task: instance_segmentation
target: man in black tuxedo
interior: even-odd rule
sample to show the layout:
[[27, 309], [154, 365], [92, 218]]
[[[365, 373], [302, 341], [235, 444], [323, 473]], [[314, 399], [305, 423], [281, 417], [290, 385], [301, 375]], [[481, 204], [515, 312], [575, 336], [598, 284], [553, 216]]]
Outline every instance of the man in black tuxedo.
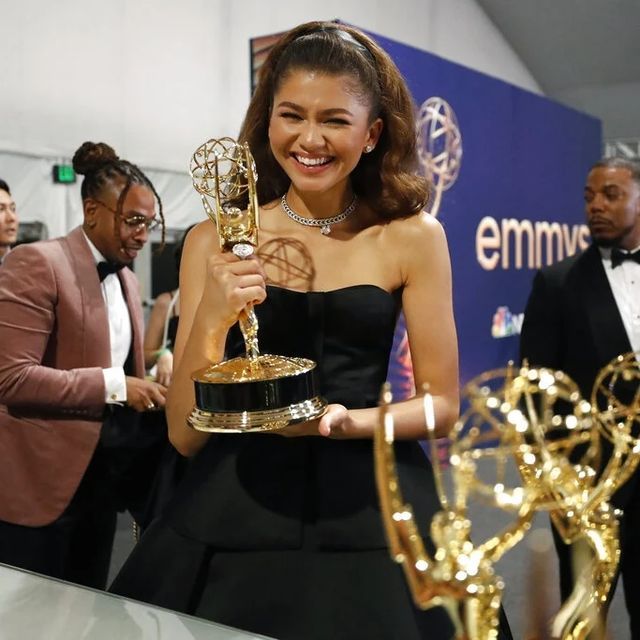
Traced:
[[[543, 366], [562, 370], [570, 375], [580, 388], [583, 397], [590, 398], [593, 383], [600, 369], [619, 354], [640, 350], [640, 165], [622, 159], [606, 159], [594, 165], [588, 175], [584, 193], [587, 219], [593, 242], [587, 250], [541, 270], [536, 275], [525, 313], [521, 337], [521, 358], [526, 358], [531, 366]], [[622, 576], [627, 609], [630, 615], [632, 638], [640, 639], [640, 482], [638, 469], [628, 482], [614, 495], [613, 504], [624, 511], [620, 529], [622, 555], [619, 571]], [[573, 589], [570, 546], [564, 545], [554, 529], [554, 535], [560, 563], [561, 596], [564, 602]]]

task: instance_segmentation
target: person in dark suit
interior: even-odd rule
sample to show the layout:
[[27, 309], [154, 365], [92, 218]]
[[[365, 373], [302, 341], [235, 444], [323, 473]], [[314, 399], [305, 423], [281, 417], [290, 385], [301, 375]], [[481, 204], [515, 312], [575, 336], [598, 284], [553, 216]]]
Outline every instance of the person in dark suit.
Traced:
[[150, 182], [138, 168], [121, 158], [106, 144], [83, 143], [73, 158], [74, 170], [85, 177], [82, 184], [84, 223], [64, 237], [16, 247], [7, 257], [0, 273], [0, 456], [0, 562], [97, 588], [105, 588], [118, 510], [144, 499], [137, 490], [145, 479], [135, 475], [146, 444], [136, 419], [137, 413], [164, 406], [166, 388], [144, 379], [142, 311], [136, 278], [129, 267], [148, 238], [148, 231], [162, 219], [155, 218], [157, 196]]
[[[589, 399], [594, 381], [600, 369], [620, 354], [640, 350], [640, 166], [636, 163], [619, 159], [606, 159], [594, 165], [588, 175], [585, 189], [586, 215], [593, 242], [587, 250], [537, 272], [525, 312], [521, 338], [521, 356], [532, 366], [543, 366], [561, 370], [569, 374], [579, 386], [582, 396]], [[638, 480], [639, 470], [613, 497], [614, 505], [624, 511], [620, 526], [621, 558], [619, 572], [622, 576], [627, 609], [631, 620], [632, 638], [640, 639], [640, 484]], [[560, 565], [561, 596], [564, 602], [573, 589], [573, 580], [570, 548], [562, 542], [554, 529]]]
[[11, 194], [9, 186], [4, 180], [0, 179], [0, 265], [1, 265], [12, 244], [16, 243], [18, 227], [18, 219], [15, 202]]

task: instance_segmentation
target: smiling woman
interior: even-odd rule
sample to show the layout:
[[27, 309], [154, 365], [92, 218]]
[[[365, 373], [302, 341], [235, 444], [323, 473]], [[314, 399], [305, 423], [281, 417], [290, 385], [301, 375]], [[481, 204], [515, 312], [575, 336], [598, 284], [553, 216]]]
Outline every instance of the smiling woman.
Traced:
[[[380, 136], [383, 124], [379, 116], [371, 121], [372, 107], [369, 99], [355, 93], [353, 79], [348, 76], [333, 76], [305, 70], [290, 72], [275, 94], [273, 111], [269, 123], [269, 139], [274, 157], [294, 185], [295, 191], [320, 192], [335, 191], [348, 199], [344, 202], [336, 204], [336, 210], [344, 209], [353, 199], [349, 182], [351, 173], [358, 164], [365, 148], [374, 148]], [[285, 201], [298, 210], [303, 206], [300, 196], [290, 189], [289, 197]]]
[[[406, 316], [416, 384], [431, 383], [438, 432], [446, 435], [458, 412], [457, 343], [453, 316], [449, 257], [444, 233], [437, 221], [422, 211], [428, 196], [428, 182], [414, 172], [417, 166], [413, 103], [403, 79], [388, 55], [375, 42], [356, 29], [333, 23], [308, 23], [285, 34], [268, 55], [239, 137], [251, 147], [257, 166], [261, 226], [258, 255], [244, 261], [220, 251], [216, 228], [207, 220], [189, 234], [182, 258], [180, 279], [181, 305], [173, 378], [166, 408], [173, 446], [192, 459], [171, 503], [145, 534], [112, 587], [115, 592], [284, 640], [448, 639], [453, 631], [444, 610], [417, 611], [400, 570], [390, 559], [377, 503], [371, 439], [378, 420], [377, 400], [387, 371], [395, 324], [401, 308]], [[195, 403], [191, 372], [242, 352], [244, 343], [236, 321], [247, 304], [254, 304], [260, 327], [260, 343], [265, 352], [315, 360], [321, 391], [329, 404], [323, 417], [287, 427], [274, 434], [210, 435], [190, 429], [185, 421]], [[431, 469], [417, 440], [425, 435], [421, 398], [415, 398], [392, 407], [400, 442], [395, 452], [424, 524], [438, 508]], [[246, 208], [246, 199], [233, 204]]]

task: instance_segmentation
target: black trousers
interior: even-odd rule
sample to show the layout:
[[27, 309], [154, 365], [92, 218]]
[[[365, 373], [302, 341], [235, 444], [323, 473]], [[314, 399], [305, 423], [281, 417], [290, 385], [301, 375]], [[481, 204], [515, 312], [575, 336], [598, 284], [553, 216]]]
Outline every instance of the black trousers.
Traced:
[[28, 527], [0, 521], [0, 562], [97, 589], [106, 589], [118, 512], [128, 510], [137, 522], [143, 521], [147, 510], [147, 504], [162, 453], [167, 445], [166, 428], [163, 432], [151, 420], [147, 426], [133, 411], [118, 408], [109, 411], [102, 428], [99, 443], [76, 492], [67, 508], [53, 523], [42, 527]]
[[28, 527], [0, 521], [0, 559], [3, 563], [94, 588], [102, 589], [106, 587], [117, 517], [117, 505], [109, 479], [107, 455], [100, 445], [94, 455], [76, 493], [62, 515], [51, 524], [41, 527]]
[[[617, 575], [610, 591], [609, 602], [613, 597], [618, 581], [618, 577], [622, 577], [622, 584], [624, 591], [624, 598], [630, 621], [631, 640], [640, 640], [640, 483], [636, 477], [630, 481], [629, 491], [625, 497], [624, 514], [620, 521], [620, 539], [621, 557]], [[570, 594], [573, 588], [573, 579], [571, 546], [564, 544], [552, 525], [554, 541], [559, 561], [561, 598], [563, 603]], [[637, 469], [636, 474], [640, 473]]]

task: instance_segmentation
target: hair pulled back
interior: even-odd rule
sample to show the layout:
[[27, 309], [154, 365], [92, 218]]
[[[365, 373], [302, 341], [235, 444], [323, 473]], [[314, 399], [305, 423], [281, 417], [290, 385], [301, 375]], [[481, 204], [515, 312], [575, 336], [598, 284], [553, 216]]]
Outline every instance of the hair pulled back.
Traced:
[[247, 142], [255, 159], [259, 177], [257, 186], [258, 200], [262, 204], [280, 197], [288, 188], [290, 180], [272, 155], [268, 137], [269, 122], [275, 93], [290, 74], [300, 70], [313, 71], [332, 76], [346, 76], [352, 79], [354, 94], [369, 105], [371, 123], [378, 117], [383, 120], [383, 129], [376, 147], [371, 153], [363, 155], [351, 175], [353, 189], [381, 219], [401, 218], [420, 212], [428, 201], [429, 191], [427, 179], [416, 174], [418, 166], [414, 104], [405, 82], [395, 64], [383, 49], [359, 30], [335, 22], [311, 22], [299, 26], [288, 32], [275, 44], [260, 70], [258, 85], [249, 105], [239, 136], [240, 142]]

